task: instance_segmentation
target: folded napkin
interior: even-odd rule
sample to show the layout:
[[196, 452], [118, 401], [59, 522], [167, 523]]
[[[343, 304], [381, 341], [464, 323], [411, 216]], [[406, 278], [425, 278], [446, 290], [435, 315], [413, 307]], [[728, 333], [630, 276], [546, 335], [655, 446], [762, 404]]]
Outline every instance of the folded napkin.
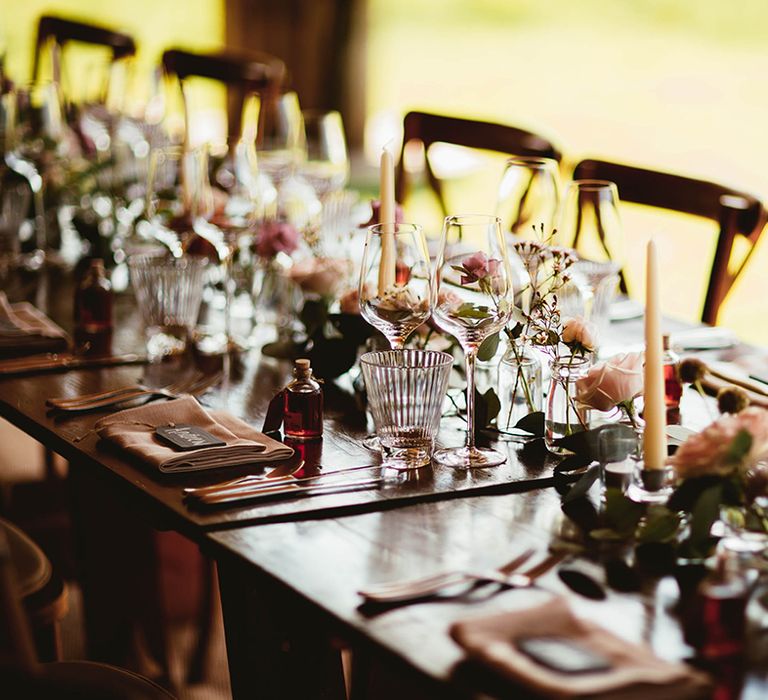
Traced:
[[[533, 608], [459, 622], [452, 626], [451, 635], [473, 660], [491, 668], [501, 675], [546, 697], [557, 698], [575, 698], [594, 697], [627, 700], [679, 700], [708, 697], [709, 684], [705, 676], [682, 663], [667, 662], [656, 657], [650, 648], [625, 641], [600, 626], [575, 616], [564, 599], [559, 597], [551, 601]], [[607, 670], [577, 673], [561, 673], [538, 663], [517, 648], [516, 640], [535, 637], [554, 637], [572, 641], [608, 659], [612, 667]]]
[[[100, 437], [118, 446], [163, 473], [186, 472], [283, 460], [293, 456], [293, 449], [262, 434], [243, 421], [225, 412], [204, 410], [192, 395], [164, 402], [157, 402], [119, 412], [99, 420], [94, 427]], [[170, 425], [192, 425], [225, 442], [225, 446], [205, 447], [188, 451], [181, 451], [157, 438], [155, 428]]]
[[5, 357], [18, 356], [38, 352], [56, 352], [66, 350], [69, 344], [67, 334], [57, 325], [30, 303], [26, 302], [10, 304], [5, 293], [0, 290], [0, 354]]

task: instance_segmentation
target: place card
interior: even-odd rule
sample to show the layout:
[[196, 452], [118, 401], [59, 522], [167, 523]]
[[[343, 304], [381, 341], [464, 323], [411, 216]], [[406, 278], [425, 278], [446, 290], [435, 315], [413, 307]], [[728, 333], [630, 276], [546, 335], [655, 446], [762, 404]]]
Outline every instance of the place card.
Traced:
[[225, 446], [225, 442], [214, 436], [210, 433], [197, 426], [184, 424], [183, 425], [169, 424], [169, 425], [155, 427], [155, 435], [164, 442], [181, 451], [187, 451], [210, 447]]

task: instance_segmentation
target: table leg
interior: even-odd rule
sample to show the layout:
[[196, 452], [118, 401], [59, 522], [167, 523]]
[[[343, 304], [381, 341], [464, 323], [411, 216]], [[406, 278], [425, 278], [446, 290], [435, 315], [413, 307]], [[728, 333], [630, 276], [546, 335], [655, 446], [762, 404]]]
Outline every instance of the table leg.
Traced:
[[305, 700], [343, 700], [346, 695], [340, 653], [331, 645], [322, 621], [289, 592], [269, 584], [256, 584], [243, 565], [227, 559], [217, 562], [233, 699], [238, 700], [257, 697], [261, 700], [288, 700], [294, 698]]

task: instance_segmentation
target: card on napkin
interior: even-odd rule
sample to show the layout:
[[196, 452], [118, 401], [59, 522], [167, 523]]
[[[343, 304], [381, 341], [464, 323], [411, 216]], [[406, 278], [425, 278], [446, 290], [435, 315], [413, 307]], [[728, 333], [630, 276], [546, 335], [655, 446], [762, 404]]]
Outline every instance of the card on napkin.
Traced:
[[18, 356], [38, 352], [56, 352], [66, 350], [69, 344], [67, 334], [57, 325], [30, 303], [26, 302], [10, 304], [5, 293], [0, 290], [0, 354], [4, 357]]
[[[649, 647], [630, 643], [599, 626], [576, 616], [562, 597], [532, 608], [458, 622], [451, 627], [451, 635], [473, 660], [491, 668], [501, 675], [546, 697], [559, 698], [602, 697], [625, 700], [639, 700], [651, 697], [655, 700], [681, 700], [708, 697], [709, 684], [705, 676], [682, 663], [671, 663], [658, 658]], [[572, 642], [608, 660], [610, 669], [591, 672], [571, 673], [559, 672], [535, 661], [518, 647], [518, 641], [533, 638], [553, 638]]]
[[[191, 395], [164, 402], [157, 402], [119, 412], [99, 420], [94, 427], [100, 437], [116, 445], [155, 468], [164, 473], [186, 472], [283, 460], [293, 456], [293, 449], [264, 435], [243, 421], [223, 411], [206, 411]], [[156, 429], [168, 426], [194, 426], [223, 442], [224, 446], [205, 447], [181, 451], [156, 434]]]

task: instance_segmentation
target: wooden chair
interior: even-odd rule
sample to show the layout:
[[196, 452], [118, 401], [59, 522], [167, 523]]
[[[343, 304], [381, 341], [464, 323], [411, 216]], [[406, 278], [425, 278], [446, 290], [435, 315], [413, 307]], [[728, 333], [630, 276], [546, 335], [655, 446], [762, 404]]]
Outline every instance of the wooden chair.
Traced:
[[[618, 186], [620, 200], [693, 215], [711, 220], [720, 226], [715, 253], [709, 277], [701, 318], [704, 323], [715, 324], [722, 303], [749, 260], [766, 222], [766, 211], [761, 201], [749, 194], [731, 189], [712, 182], [600, 160], [589, 159], [579, 162], [573, 172], [573, 180], [589, 179], [610, 180]], [[738, 235], [750, 244], [747, 252], [740, 264], [733, 270], [729, 267], [734, 244]], [[571, 243], [575, 248], [578, 241]]]
[[191, 77], [199, 77], [211, 79], [225, 84], [229, 90], [229, 137], [237, 137], [240, 132], [240, 123], [244, 101], [249, 95], [278, 89], [285, 79], [287, 71], [283, 61], [271, 55], [261, 52], [245, 55], [226, 52], [210, 54], [199, 54], [179, 49], [170, 49], [163, 52], [162, 63], [164, 72], [168, 75], [176, 76], [179, 81], [183, 96], [185, 81]]
[[[51, 40], [60, 52], [67, 43], [75, 42], [101, 46], [111, 49], [113, 62], [136, 54], [136, 45], [134, 40], [131, 36], [103, 27], [53, 16], [42, 16], [39, 21], [36, 41], [34, 50], [32, 78], [33, 82], [37, 80], [40, 67], [40, 56], [45, 47]], [[55, 80], [60, 77], [55, 75]]]
[[396, 198], [398, 202], [403, 202], [408, 193], [410, 185], [403, 157], [407, 145], [413, 141], [420, 141], [424, 146], [428, 182], [437, 197], [444, 215], [448, 212], [441, 181], [435, 174], [430, 162], [428, 152], [430, 146], [438, 142], [520, 156], [534, 156], [550, 158], [560, 161], [561, 154], [558, 148], [545, 138], [525, 130], [501, 124], [415, 111], [405, 115], [403, 142], [396, 175]]
[[[20, 583], [39, 582], [47, 570], [50, 576], [50, 564], [37, 562], [35, 575], [30, 576], [30, 571], [19, 572], [19, 547], [26, 549], [31, 541], [21, 532], [9, 523], [3, 522], [0, 528], [0, 672], [4, 697], [73, 698], [93, 700], [111, 698], [138, 700], [168, 700], [174, 698], [167, 691], [139, 675], [116, 667], [85, 661], [39, 663], [27, 616], [20, 602]], [[30, 562], [21, 562], [24, 568], [29, 569]]]

